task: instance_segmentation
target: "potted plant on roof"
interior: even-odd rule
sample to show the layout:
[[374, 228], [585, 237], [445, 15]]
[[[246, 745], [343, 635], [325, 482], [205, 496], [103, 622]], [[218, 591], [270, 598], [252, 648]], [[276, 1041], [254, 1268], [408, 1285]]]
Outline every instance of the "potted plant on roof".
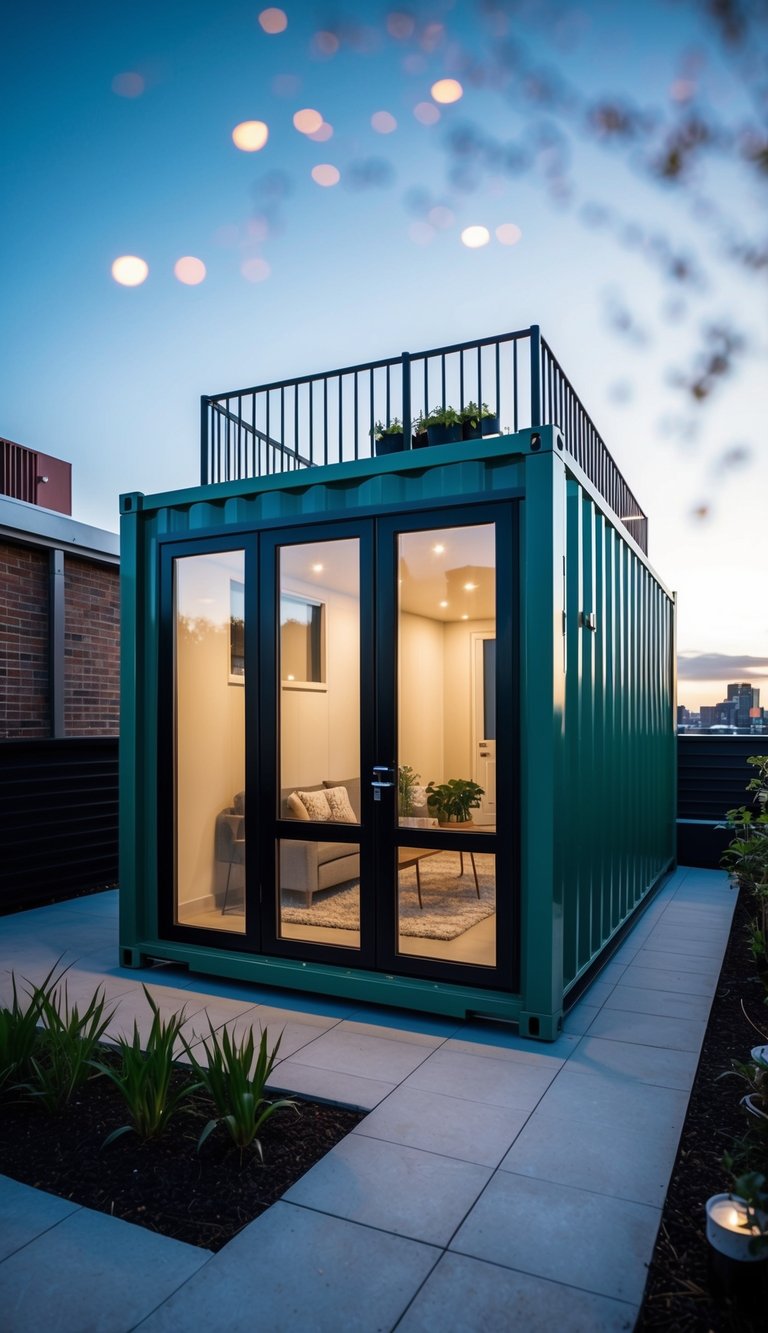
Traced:
[[380, 421], [376, 422], [369, 432], [373, 440], [376, 457], [377, 456], [390, 454], [404, 449], [404, 431], [403, 424], [397, 417], [385, 424]]
[[481, 798], [485, 793], [483, 788], [471, 780], [459, 779], [450, 779], [441, 785], [430, 782], [426, 790], [429, 809], [441, 826], [469, 828], [473, 826], [470, 810], [480, 807]]
[[423, 421], [423, 427], [426, 431], [429, 445], [435, 445], [458, 441], [462, 439], [462, 425], [457, 411], [450, 406], [439, 406], [432, 409]]
[[497, 412], [493, 410], [484, 402], [480, 406], [471, 400], [461, 411], [460, 416], [464, 440], [499, 434], [499, 421]]

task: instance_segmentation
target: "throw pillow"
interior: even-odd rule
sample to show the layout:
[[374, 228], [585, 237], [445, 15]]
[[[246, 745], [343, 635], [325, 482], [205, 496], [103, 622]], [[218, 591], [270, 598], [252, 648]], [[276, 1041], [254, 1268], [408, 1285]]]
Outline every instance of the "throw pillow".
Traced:
[[314, 792], [298, 790], [296, 794], [306, 809], [309, 820], [319, 822], [327, 822], [331, 820], [331, 812], [325, 791], [318, 791]]
[[357, 818], [349, 800], [347, 789], [343, 785], [326, 789], [325, 794], [331, 813], [331, 819], [336, 822], [358, 823]]
[[296, 792], [292, 792], [287, 798], [287, 802], [289, 816], [299, 820], [309, 820], [309, 813]]

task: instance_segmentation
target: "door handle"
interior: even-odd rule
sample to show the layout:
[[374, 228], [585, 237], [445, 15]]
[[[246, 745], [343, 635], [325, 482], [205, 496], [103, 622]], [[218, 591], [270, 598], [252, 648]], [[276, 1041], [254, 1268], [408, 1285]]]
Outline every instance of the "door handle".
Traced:
[[395, 785], [395, 772], [393, 767], [377, 765], [372, 768], [373, 776], [371, 782], [372, 787], [379, 790], [387, 788], [393, 788]]

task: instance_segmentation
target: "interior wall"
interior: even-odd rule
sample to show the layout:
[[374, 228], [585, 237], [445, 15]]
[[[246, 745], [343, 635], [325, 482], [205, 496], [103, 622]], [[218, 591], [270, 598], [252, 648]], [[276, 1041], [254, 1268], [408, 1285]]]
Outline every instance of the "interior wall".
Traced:
[[286, 577], [282, 590], [325, 602], [326, 690], [281, 687], [280, 751], [281, 755], [280, 787], [310, 787], [330, 778], [346, 779], [360, 775], [359, 706], [360, 676], [359, 603], [357, 598], [314, 584], [310, 586]]
[[[244, 705], [246, 692], [242, 684], [229, 684], [229, 582], [238, 572], [203, 556], [194, 558], [206, 562], [194, 569], [188, 563], [181, 573], [179, 599], [182, 614], [190, 615], [199, 591], [212, 603], [210, 618], [199, 619], [193, 632], [182, 629], [177, 635], [177, 853], [179, 905], [204, 898], [213, 894], [217, 869], [214, 853], [215, 820], [220, 810], [232, 805], [234, 795], [245, 787]], [[226, 608], [226, 623], [222, 618], [222, 608]]]
[[489, 619], [446, 624], [444, 646], [444, 696], [445, 772], [446, 778], [473, 779], [472, 722], [474, 702], [472, 694], [472, 675], [473, 633], [495, 632], [495, 621]]
[[398, 764], [409, 765], [420, 775], [423, 784], [443, 781], [444, 759], [444, 696], [443, 691], [444, 663], [443, 624], [431, 618], [404, 612], [399, 617], [398, 668]]

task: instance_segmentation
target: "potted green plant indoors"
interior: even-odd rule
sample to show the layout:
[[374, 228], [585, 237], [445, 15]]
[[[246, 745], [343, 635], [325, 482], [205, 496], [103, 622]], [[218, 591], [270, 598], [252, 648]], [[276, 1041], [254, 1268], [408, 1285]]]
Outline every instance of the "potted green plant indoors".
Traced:
[[441, 785], [430, 782], [426, 790], [429, 810], [437, 818], [440, 825], [452, 827], [458, 825], [465, 827], [472, 825], [471, 810], [480, 806], [480, 799], [485, 793], [483, 788], [471, 780], [459, 779], [450, 779]]
[[484, 402], [480, 406], [471, 400], [460, 412], [464, 440], [499, 434], [499, 421], [497, 412], [493, 410]]
[[390, 454], [404, 449], [404, 432], [403, 423], [397, 418], [393, 418], [391, 422], [384, 424], [378, 420], [369, 432], [373, 440], [375, 452], [377, 456]]

